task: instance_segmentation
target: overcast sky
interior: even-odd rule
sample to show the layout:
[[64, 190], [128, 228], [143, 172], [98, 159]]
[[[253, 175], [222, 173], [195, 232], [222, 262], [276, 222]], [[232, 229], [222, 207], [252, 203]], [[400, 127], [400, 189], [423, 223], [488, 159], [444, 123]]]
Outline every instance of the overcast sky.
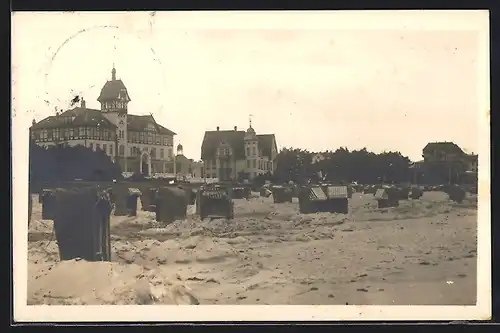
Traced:
[[38, 121], [55, 113], [55, 108], [68, 109], [70, 100], [76, 95], [83, 96], [91, 108], [100, 108], [96, 100], [104, 83], [111, 78], [111, 70], [114, 62], [118, 77], [124, 81], [130, 96], [129, 113], [142, 115], [152, 113], [158, 122], [177, 133], [175, 144], [182, 143], [187, 157], [199, 159], [204, 130], [247, 128], [249, 115], [253, 114], [253, 126], [258, 133], [275, 133], [279, 147], [295, 147], [318, 151], [346, 146], [350, 149], [367, 148], [371, 151], [398, 150], [414, 160], [420, 159], [422, 148], [430, 141], [454, 141], [469, 152], [478, 152], [478, 112], [485, 114], [488, 109], [484, 86], [488, 73], [483, 70], [488, 52], [479, 32], [480, 27], [488, 26], [487, 13], [438, 13], [362, 12], [287, 14], [171, 12], [139, 13], [47, 13], [15, 14], [13, 20], [13, 103], [17, 114], [22, 113], [28, 127], [33, 117]]

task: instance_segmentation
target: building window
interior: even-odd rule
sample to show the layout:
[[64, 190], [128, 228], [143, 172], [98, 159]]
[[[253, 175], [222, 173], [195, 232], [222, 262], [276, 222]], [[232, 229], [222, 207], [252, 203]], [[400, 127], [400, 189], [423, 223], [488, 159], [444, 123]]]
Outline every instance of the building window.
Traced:
[[106, 154], [107, 150], [107, 145], [105, 144], [102, 145], [102, 149]]
[[130, 147], [130, 155], [133, 156], [134, 156], [134, 148], [136, 147]]
[[246, 150], [246, 155], [249, 156], [250, 156], [250, 147], [247, 147]]
[[165, 136], [163, 139], [163, 144], [166, 146], [168, 143], [167, 139]]
[[255, 168], [256, 168], [256, 161], [254, 158], [252, 161], [252, 167]]
[[150, 156], [153, 158], [156, 158], [156, 148], [151, 148]]
[[148, 133], [148, 144], [152, 144], [153, 142], [153, 137], [151, 133]]
[[119, 148], [119, 154], [120, 156], [124, 156], [124, 152], [125, 150], [124, 145], [120, 145]]
[[252, 147], [252, 155], [255, 156], [256, 154], [256, 147], [254, 147], [256, 146]]
[[162, 147], [160, 150], [160, 158], [163, 159], [164, 159], [164, 150]]
[[113, 156], [113, 147], [110, 143], [109, 150], [109, 152], [110, 156]]
[[139, 141], [140, 143], [144, 143], [144, 134], [142, 131], [139, 135]]
[[161, 137], [159, 135], [155, 135], [155, 143], [159, 145], [160, 143], [161, 145]]
[[100, 144], [98, 143], [96, 143], [96, 150], [100, 150]]
[[251, 166], [251, 161], [249, 160], [245, 161], [247, 162], [247, 168], [250, 168]]

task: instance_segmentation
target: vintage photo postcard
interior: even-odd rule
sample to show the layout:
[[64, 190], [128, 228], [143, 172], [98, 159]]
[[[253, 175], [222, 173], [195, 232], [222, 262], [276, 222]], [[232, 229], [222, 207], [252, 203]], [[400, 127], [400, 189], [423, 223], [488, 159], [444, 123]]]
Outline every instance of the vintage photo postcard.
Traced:
[[197, 12], [25, 12], [12, 14], [12, 110], [14, 305], [15, 321], [173, 321], [444, 320], [488, 319], [491, 314], [490, 220], [489, 21], [488, 11]]

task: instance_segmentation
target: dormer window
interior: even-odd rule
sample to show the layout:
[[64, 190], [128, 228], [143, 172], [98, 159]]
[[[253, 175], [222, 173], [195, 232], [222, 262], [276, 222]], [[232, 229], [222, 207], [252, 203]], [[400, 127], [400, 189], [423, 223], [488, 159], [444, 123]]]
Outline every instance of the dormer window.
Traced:
[[231, 154], [231, 149], [229, 145], [226, 141], [221, 141], [217, 152], [220, 157], [229, 157]]
[[149, 123], [147, 127], [147, 130], [150, 131], [154, 132], [155, 131], [155, 127], [154, 124], [150, 123]]

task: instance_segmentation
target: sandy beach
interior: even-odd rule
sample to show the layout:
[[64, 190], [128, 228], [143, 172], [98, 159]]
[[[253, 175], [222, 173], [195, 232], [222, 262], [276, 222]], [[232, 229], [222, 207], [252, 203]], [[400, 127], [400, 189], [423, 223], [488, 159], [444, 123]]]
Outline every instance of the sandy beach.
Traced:
[[231, 221], [221, 220], [201, 221], [190, 205], [187, 219], [164, 226], [156, 224], [153, 213], [139, 211], [137, 217], [111, 217], [113, 262], [60, 261], [51, 221], [41, 219], [41, 206], [35, 196], [28, 248], [28, 304], [88, 305], [99, 304], [276, 304], [309, 305], [313, 304], [358, 305], [475, 305], [476, 299], [477, 199], [469, 194], [462, 204], [450, 202], [443, 192], [425, 192], [421, 199], [401, 201], [398, 208], [377, 209], [373, 194], [353, 193], [349, 215], [321, 213], [304, 215], [298, 212], [297, 198], [293, 203], [274, 204], [271, 198], [254, 197], [250, 199], [235, 200], [235, 219]]

